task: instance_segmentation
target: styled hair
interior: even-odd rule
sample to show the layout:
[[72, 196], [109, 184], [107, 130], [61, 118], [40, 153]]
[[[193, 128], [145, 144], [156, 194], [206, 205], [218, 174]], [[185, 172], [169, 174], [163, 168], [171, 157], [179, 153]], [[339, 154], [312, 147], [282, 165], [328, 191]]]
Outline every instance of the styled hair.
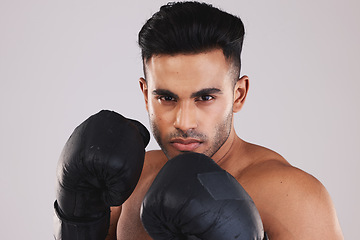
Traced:
[[144, 25], [140, 31], [138, 37], [138, 43], [140, 47], [145, 71], [145, 63], [153, 56], [164, 54], [166, 55], [185, 54], [195, 54], [217, 49], [222, 49], [225, 58], [230, 61], [235, 67], [235, 71], [239, 76], [241, 65], [241, 53], [244, 35], [245, 33], [244, 26], [240, 18], [225, 12], [208, 4], [195, 2], [171, 2], [161, 7]]

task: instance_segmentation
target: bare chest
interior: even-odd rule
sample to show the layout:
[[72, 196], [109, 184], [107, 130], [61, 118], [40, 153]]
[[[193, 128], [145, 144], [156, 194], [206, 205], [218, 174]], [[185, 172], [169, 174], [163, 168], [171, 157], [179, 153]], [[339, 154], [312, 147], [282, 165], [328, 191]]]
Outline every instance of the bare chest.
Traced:
[[146, 240], [151, 239], [149, 235], [146, 232], [144, 228], [140, 219], [140, 206], [135, 207], [124, 207], [123, 205], [122, 213], [118, 222], [117, 233], [117, 240], [137, 240], [142, 239]]
[[152, 239], [147, 233], [142, 224], [140, 214], [141, 205], [145, 195], [149, 188], [153, 180], [154, 176], [149, 177], [145, 177], [141, 178], [138, 185], [128, 200], [122, 205], [122, 209], [120, 217], [118, 222], [117, 229], [117, 240], [138, 240], [140, 239], [145, 240]]

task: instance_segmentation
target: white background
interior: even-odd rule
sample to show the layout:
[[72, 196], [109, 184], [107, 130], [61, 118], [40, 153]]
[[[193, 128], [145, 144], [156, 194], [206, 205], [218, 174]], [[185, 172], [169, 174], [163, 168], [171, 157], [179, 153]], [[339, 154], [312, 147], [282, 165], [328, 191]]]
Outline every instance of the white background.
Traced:
[[[111, 109], [149, 125], [137, 79], [142, 76], [140, 51], [137, 45], [137, 34], [143, 24], [165, 1], [110, 1], [0, 0], [0, 185], [1, 189], [0, 220], [0, 239], [52, 239], [52, 224], [56, 162], [64, 144], [74, 128], [89, 116], [103, 109]], [[355, 0], [331, 0], [299, 1], [289, 0], [257, 1], [213, 0], [213, 4], [242, 18], [246, 27], [246, 36], [243, 51], [243, 74], [247, 74], [251, 80], [249, 95], [244, 109], [236, 115], [235, 126], [238, 134], [245, 140], [268, 147], [278, 152], [294, 165], [317, 177], [327, 188], [334, 202], [346, 240], [357, 239], [359, 234], [360, 132], [360, 74], [359, 70], [360, 54], [360, 2]], [[148, 150], [158, 148], [153, 138]]]

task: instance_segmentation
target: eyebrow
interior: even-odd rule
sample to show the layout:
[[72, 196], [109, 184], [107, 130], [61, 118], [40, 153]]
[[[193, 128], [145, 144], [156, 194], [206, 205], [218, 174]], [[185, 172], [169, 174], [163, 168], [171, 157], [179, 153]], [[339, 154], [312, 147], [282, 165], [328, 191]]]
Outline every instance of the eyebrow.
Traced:
[[220, 89], [216, 88], [204, 88], [206, 89], [202, 89], [196, 92], [191, 94], [191, 98], [195, 98], [200, 97], [205, 95], [218, 94], [222, 94], [222, 91]]
[[154, 94], [152, 95], [157, 95], [161, 96], [163, 95], [170, 96], [177, 99], [179, 98], [178, 95], [177, 95], [174, 93], [168, 90], [164, 89], [157, 89], [152, 92]]
[[[222, 94], [222, 92], [220, 89], [216, 88], [205, 88], [191, 94], [191, 98], [195, 98], [200, 97], [205, 95], [218, 94]], [[152, 92], [154, 96], [155, 95], [164, 95], [173, 97], [177, 99], [179, 99], [179, 96], [176, 94], [168, 90], [164, 89], [157, 89]]]

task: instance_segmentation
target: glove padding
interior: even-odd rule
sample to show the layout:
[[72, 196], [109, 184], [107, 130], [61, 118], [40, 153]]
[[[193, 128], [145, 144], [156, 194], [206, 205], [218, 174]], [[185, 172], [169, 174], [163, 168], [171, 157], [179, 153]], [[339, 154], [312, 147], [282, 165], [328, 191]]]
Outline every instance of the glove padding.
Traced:
[[146, 194], [141, 207], [141, 220], [146, 230], [154, 240], [189, 239], [226, 240], [232, 239], [243, 240], [257, 239], [256, 240], [264, 239], [264, 232], [262, 222], [256, 206], [250, 197], [238, 182], [231, 175], [221, 168], [211, 159], [204, 155], [195, 153], [185, 153], [174, 158], [168, 161], [160, 171]]
[[103, 110], [87, 119], [75, 129], [65, 145], [60, 157], [57, 170], [57, 200], [54, 205], [55, 211], [55, 239], [105, 239], [109, 226], [110, 206], [119, 206], [130, 196], [138, 181], [143, 167], [145, 148], [149, 141], [150, 137], [149, 133], [145, 127], [137, 121], [128, 119], [115, 112]]

